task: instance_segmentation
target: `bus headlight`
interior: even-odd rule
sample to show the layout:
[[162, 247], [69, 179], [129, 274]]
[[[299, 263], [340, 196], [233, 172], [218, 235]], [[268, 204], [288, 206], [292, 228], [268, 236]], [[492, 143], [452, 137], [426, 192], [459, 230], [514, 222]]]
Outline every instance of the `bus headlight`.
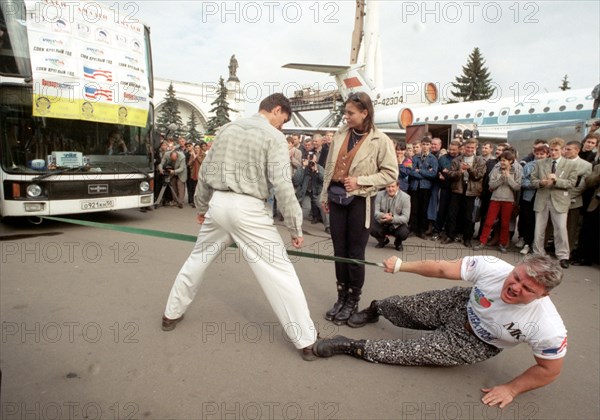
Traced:
[[31, 184], [27, 186], [26, 191], [27, 196], [31, 198], [35, 198], [39, 197], [42, 193], [42, 189], [39, 185], [35, 184]]
[[141, 192], [147, 192], [150, 190], [150, 186], [149, 182], [145, 181], [141, 181], [139, 187]]

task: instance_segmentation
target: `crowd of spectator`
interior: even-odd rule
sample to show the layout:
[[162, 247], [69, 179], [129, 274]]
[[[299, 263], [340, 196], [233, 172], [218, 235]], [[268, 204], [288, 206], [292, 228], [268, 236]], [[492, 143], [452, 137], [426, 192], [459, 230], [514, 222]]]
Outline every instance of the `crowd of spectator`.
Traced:
[[[507, 143], [480, 142], [469, 132], [464, 135], [459, 129], [446, 149], [440, 149], [441, 141], [427, 133], [422, 140], [406, 144], [401, 142], [396, 145], [399, 174], [398, 184], [401, 191], [410, 195], [410, 218], [406, 224], [411, 236], [447, 244], [456, 242], [479, 251], [497, 246], [500, 253], [506, 253], [513, 244], [520, 254], [553, 252], [563, 268], [568, 268], [570, 264], [589, 265], [598, 261], [598, 211], [600, 196], [600, 157], [598, 151], [600, 122], [595, 122], [583, 140], [566, 142], [559, 138], [535, 140], [530, 154], [520, 159], [516, 150]], [[376, 247], [384, 246], [390, 241], [374, 234], [378, 241]], [[511, 238], [517, 239], [512, 245]]]

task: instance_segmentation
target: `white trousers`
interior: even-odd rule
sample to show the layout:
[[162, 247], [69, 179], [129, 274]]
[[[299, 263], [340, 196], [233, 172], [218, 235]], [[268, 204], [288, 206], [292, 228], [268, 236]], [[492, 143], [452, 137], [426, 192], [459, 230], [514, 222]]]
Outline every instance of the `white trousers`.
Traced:
[[564, 259], [569, 260], [570, 254], [567, 227], [567, 219], [568, 213], [559, 213], [552, 204], [551, 200], [548, 200], [543, 210], [535, 213], [535, 229], [533, 247], [533, 252], [540, 255], [546, 255], [544, 247], [546, 226], [550, 216], [553, 226], [554, 236], [555, 254], [558, 260]]
[[270, 211], [263, 201], [247, 195], [215, 191], [209, 205], [205, 221], [201, 226], [197, 241], [190, 255], [180, 270], [173, 285], [166, 305], [165, 316], [170, 319], [176, 319], [183, 315], [195, 296], [204, 277], [204, 273], [213, 260], [217, 257], [229, 246], [235, 242], [240, 249], [241, 255], [248, 262], [285, 332], [295, 347], [300, 349], [315, 343], [317, 333], [309, 312], [305, 296], [294, 268], [289, 258], [281, 236], [274, 225]]

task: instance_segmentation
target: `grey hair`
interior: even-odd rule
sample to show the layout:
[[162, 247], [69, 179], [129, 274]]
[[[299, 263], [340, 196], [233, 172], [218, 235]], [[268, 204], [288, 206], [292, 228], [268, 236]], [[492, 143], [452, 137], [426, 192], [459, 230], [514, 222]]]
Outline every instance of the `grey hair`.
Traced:
[[561, 283], [563, 276], [563, 271], [558, 261], [551, 258], [552, 257], [533, 254], [530, 254], [524, 258], [521, 264], [524, 265], [527, 275], [546, 288], [546, 291], [550, 291]]

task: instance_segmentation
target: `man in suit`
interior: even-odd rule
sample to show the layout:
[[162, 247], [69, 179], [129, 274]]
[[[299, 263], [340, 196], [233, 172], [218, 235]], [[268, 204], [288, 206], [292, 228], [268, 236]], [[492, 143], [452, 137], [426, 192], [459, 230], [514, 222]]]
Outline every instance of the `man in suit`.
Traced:
[[386, 235], [393, 235], [395, 239], [394, 245], [396, 250], [401, 251], [403, 250], [402, 242], [408, 237], [409, 233], [408, 222], [410, 217], [411, 207], [410, 196], [399, 189], [399, 181], [397, 180], [386, 186], [386, 190], [378, 193], [375, 200], [375, 205], [374, 220], [370, 234], [379, 241], [375, 248], [382, 248], [390, 242]]
[[563, 157], [561, 153], [565, 143], [564, 139], [554, 138], [549, 142], [550, 152], [550, 157], [540, 161], [535, 167], [531, 175], [531, 183], [537, 190], [534, 205], [534, 210], [536, 214], [536, 223], [534, 237], [533, 250], [535, 254], [545, 255], [544, 242], [546, 228], [549, 216], [551, 218], [554, 231], [555, 253], [560, 262], [561, 267], [568, 268], [570, 254], [567, 229], [567, 216], [571, 201], [569, 192], [575, 185], [577, 178], [577, 168], [573, 162]]
[[569, 245], [570, 250], [572, 255], [575, 254], [575, 242], [577, 238], [577, 234], [582, 214], [583, 202], [582, 194], [586, 187], [585, 179], [592, 174], [592, 164], [584, 160], [578, 156], [581, 147], [581, 143], [577, 141], [572, 141], [567, 143], [564, 149], [564, 157], [575, 164], [577, 173], [576, 184], [570, 191], [570, 205], [567, 220], [567, 226]]

